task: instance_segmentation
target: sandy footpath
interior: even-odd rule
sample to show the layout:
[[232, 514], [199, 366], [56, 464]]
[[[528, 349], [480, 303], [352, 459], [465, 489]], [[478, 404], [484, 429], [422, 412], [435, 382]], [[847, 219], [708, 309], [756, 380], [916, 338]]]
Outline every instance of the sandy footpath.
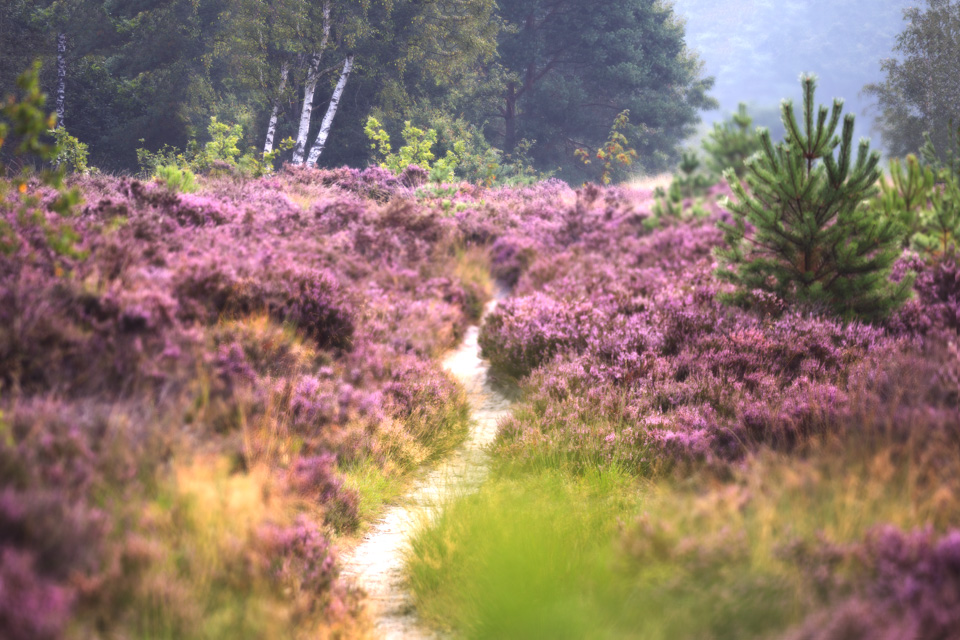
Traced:
[[[510, 402], [491, 385], [488, 379], [488, 364], [480, 358], [479, 326], [470, 326], [462, 344], [445, 359], [443, 365], [466, 389], [472, 417], [470, 434], [463, 444], [445, 459], [416, 480], [411, 490], [395, 505], [390, 507], [353, 550], [343, 557], [342, 577], [366, 591], [377, 637], [388, 639], [402, 638], [407, 639], [435, 638], [435, 634], [421, 625], [413, 604], [413, 599], [404, 582], [403, 564], [410, 537], [420, 523], [434, 516], [452, 496], [476, 490], [486, 477], [489, 467], [489, 458], [486, 449], [496, 436], [498, 421], [509, 412]], [[495, 308], [497, 299], [487, 304], [484, 316]]]

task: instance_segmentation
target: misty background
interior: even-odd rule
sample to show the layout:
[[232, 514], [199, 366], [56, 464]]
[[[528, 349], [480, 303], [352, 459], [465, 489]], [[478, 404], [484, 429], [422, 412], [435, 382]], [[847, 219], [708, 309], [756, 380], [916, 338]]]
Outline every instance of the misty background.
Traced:
[[[720, 109], [703, 112], [702, 132], [737, 109], [738, 102], [746, 102], [755, 124], [769, 127], [775, 140], [782, 138], [778, 106], [783, 98], [792, 98], [799, 107], [800, 85], [797, 79], [802, 72], [813, 72], [819, 76], [818, 103], [829, 105], [836, 96], [845, 99], [845, 111], [857, 114], [856, 136], [871, 137], [873, 148], [883, 150], [879, 135], [872, 131], [874, 116], [871, 96], [859, 96], [864, 85], [882, 80], [880, 61], [892, 57], [897, 35], [904, 29], [903, 10], [918, 3], [907, 0], [749, 0], [721, 3], [710, 0], [674, 0], [675, 11], [686, 20], [686, 42], [704, 61], [704, 74], [715, 78], [716, 83], [710, 93], [720, 104]], [[689, 143], [698, 147], [698, 138]]]

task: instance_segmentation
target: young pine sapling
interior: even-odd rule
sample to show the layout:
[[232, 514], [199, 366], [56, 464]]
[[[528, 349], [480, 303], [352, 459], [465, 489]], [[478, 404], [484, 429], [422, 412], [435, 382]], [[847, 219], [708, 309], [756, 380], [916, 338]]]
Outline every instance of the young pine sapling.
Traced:
[[896, 283], [889, 278], [892, 265], [900, 255], [904, 230], [898, 220], [881, 214], [863, 203], [877, 194], [879, 153], [870, 151], [868, 139], [861, 140], [854, 160], [853, 147], [854, 115], [845, 115], [841, 137], [835, 135], [842, 116], [843, 100], [834, 100], [832, 111], [822, 106], [815, 112], [816, 77], [803, 75], [803, 131], [797, 121], [791, 101], [784, 101], [781, 115], [787, 131], [785, 141], [774, 147], [767, 129], [759, 129], [762, 150], [746, 161], [745, 187], [732, 169], [724, 172], [736, 198], [724, 202], [734, 219], [729, 223], [721, 223], [727, 246], [717, 252], [722, 264], [718, 276], [738, 286], [731, 300], [748, 305], [757, 292], [772, 293], [788, 302], [799, 303], [849, 319], [876, 319], [885, 316], [910, 297], [912, 280], [909, 276]]

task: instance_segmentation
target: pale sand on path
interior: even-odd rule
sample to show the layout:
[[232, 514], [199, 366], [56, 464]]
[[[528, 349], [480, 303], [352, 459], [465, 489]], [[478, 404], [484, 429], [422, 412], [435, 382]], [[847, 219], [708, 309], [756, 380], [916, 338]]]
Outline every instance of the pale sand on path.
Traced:
[[[387, 639], [415, 639], [438, 638], [437, 634], [424, 626], [418, 616], [404, 578], [404, 557], [409, 548], [410, 537], [417, 528], [434, 517], [453, 496], [469, 493], [476, 490], [486, 477], [490, 465], [487, 447], [495, 438], [499, 421], [509, 413], [510, 401], [494, 388], [488, 376], [488, 364], [480, 358], [479, 326], [472, 326], [467, 330], [464, 342], [443, 361], [444, 368], [463, 385], [467, 393], [472, 418], [470, 432], [466, 440], [449, 456], [416, 480], [411, 490], [395, 505], [388, 508], [378, 522], [374, 524], [356, 547], [344, 555], [341, 575], [349, 582], [366, 592], [368, 607], [374, 621], [376, 637]], [[484, 316], [494, 309], [497, 303], [496, 299], [487, 304]], [[503, 291], [498, 291], [497, 299], [503, 298]]]

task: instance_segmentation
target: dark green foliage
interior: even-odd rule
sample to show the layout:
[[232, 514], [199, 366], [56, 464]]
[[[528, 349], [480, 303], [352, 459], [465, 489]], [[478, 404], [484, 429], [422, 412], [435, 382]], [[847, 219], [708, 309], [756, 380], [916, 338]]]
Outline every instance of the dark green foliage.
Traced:
[[[46, 63], [40, 86], [52, 95], [56, 87], [57, 33], [67, 34], [66, 113], [70, 134], [89, 146], [90, 164], [111, 171], [137, 171], [137, 146], [156, 152], [167, 146], [182, 149], [194, 138], [205, 144], [210, 117], [244, 127], [238, 149], [263, 148], [267, 122], [274, 103], [280, 108], [276, 141], [296, 134], [308, 58], [319, 50], [323, 37], [322, 2], [291, 0], [14, 0], [0, 4], [0, 95], [13, 90], [15, 75], [38, 56]], [[320, 82], [315, 95], [313, 139], [347, 52], [356, 53], [357, 66], [346, 92], [324, 161], [331, 164], [364, 165], [369, 157], [363, 133], [363, 120], [377, 106], [401, 123], [414, 106], [442, 100], [448, 93], [468, 91], [478, 62], [494, 55], [498, 25], [493, 0], [365, 0], [358, 2], [332, 2], [331, 38], [323, 53]], [[289, 75], [283, 91], [279, 89], [282, 63], [288, 63]]]
[[614, 0], [597, 3], [584, 0], [504, 0], [499, 3], [501, 14], [508, 27], [499, 38], [500, 61], [507, 73], [495, 129], [495, 143], [509, 153], [522, 138], [535, 141], [530, 153], [539, 171], [560, 168], [559, 176], [577, 184], [593, 177], [574, 155], [577, 149], [599, 149], [607, 138], [612, 118], [629, 108], [631, 123], [623, 129], [629, 147], [638, 150], [640, 166], [647, 171], [665, 170], [679, 160], [678, 143], [690, 134], [699, 119], [698, 111], [717, 105], [707, 94], [713, 80], [701, 78], [701, 62], [685, 47], [683, 26], [668, 5], [647, 0]]
[[[628, 108], [632, 112], [622, 148], [637, 150], [642, 165], [649, 170], [668, 167], [678, 159], [677, 143], [692, 132], [699, 110], [716, 104], [705, 95], [712, 81], [700, 79], [700, 63], [685, 46], [683, 26], [668, 6], [646, 0], [619, 0], [597, 4], [579, 0], [525, 2], [484, 0], [365, 0], [354, 2], [273, 0], [13, 0], [0, 8], [0, 94], [13, 88], [11, 69], [23, 69], [34, 56], [47, 62], [41, 85], [49, 94], [55, 94], [58, 33], [66, 37], [65, 112], [70, 134], [89, 147], [89, 164], [110, 171], [136, 172], [138, 146], [156, 154], [170, 148], [185, 149], [191, 139], [203, 146], [211, 117], [243, 127], [237, 149], [264, 148], [267, 125], [276, 109], [275, 141], [297, 135], [307, 75], [318, 78], [308, 139], [314, 139], [347, 55], [356, 58], [321, 164], [363, 166], [372, 159], [363, 130], [367, 116], [375, 115], [387, 131], [400, 131], [407, 120], [437, 129], [441, 157], [459, 141], [468, 142], [458, 175], [484, 182], [525, 181], [564, 166], [563, 178], [579, 181], [590, 176], [573, 151], [604, 147], [611, 119]], [[448, 136], [428, 115], [441, 113], [468, 135]], [[513, 118], [495, 119], [511, 94]], [[501, 37], [503, 23], [512, 25]]]
[[706, 162], [708, 169], [717, 175], [721, 175], [728, 169], [733, 169], [738, 178], [742, 178], [746, 172], [745, 160], [761, 149], [760, 141], [755, 132], [751, 130], [752, 119], [747, 112], [746, 104], [740, 103], [736, 114], [732, 115], [731, 119], [723, 123], [714, 124], [713, 130], [704, 140], [702, 145], [707, 154]]
[[749, 304], [758, 292], [771, 293], [786, 301], [804, 304], [848, 318], [876, 319], [896, 308], [910, 295], [911, 277], [894, 284], [889, 278], [891, 266], [899, 256], [903, 230], [899, 222], [864, 206], [864, 201], [877, 193], [879, 153], [869, 151], [869, 141], [861, 139], [855, 160], [853, 154], [854, 115], [844, 116], [842, 136], [835, 135], [842, 113], [842, 100], [834, 100], [832, 111], [823, 106], [815, 110], [816, 77], [803, 76], [803, 131], [796, 120], [792, 101], [783, 102], [782, 115], [787, 131], [786, 141], [774, 146], [766, 129], [758, 132], [764, 151], [747, 161], [746, 190], [732, 169], [724, 174], [737, 199], [726, 203], [733, 216], [732, 223], [720, 223], [728, 246], [717, 253], [724, 264], [718, 274], [739, 287], [732, 301]]

